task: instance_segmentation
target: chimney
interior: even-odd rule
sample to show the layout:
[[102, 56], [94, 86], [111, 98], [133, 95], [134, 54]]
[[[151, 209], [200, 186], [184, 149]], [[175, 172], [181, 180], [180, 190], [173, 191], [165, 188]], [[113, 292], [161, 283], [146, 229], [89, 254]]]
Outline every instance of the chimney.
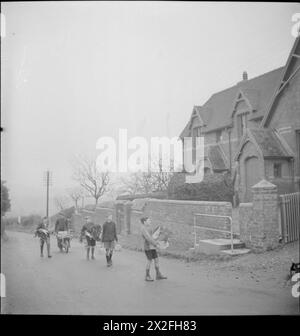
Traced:
[[248, 79], [248, 75], [246, 71], [244, 71], [242, 76], [243, 80], [243, 81], [247, 81]]

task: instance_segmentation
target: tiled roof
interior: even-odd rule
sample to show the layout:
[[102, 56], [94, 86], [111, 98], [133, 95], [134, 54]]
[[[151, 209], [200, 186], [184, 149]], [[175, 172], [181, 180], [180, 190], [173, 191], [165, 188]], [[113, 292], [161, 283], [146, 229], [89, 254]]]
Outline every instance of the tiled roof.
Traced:
[[283, 90], [281, 89], [287, 87], [286, 83], [288, 83], [295, 75], [299, 70], [299, 68], [296, 69], [294, 68], [297, 62], [295, 58], [298, 58], [300, 54], [300, 35], [298, 35], [291, 50], [287, 61], [282, 73], [280, 80], [267, 108], [267, 110], [262, 121], [261, 126], [264, 127], [268, 127], [269, 124], [276, 109], [276, 101], [281, 97]]
[[[263, 117], [266, 111], [268, 105], [275, 90], [278, 86], [283, 67], [279, 68], [257, 77], [237, 83], [236, 85], [212, 95], [208, 101], [202, 106], [197, 108], [203, 121], [207, 125], [203, 130], [204, 133], [225, 127], [231, 124], [231, 118], [233, 110], [233, 105], [237, 96], [240, 91], [245, 95], [254, 110], [254, 117]], [[186, 126], [181, 134], [181, 137], [189, 136], [189, 124]]]
[[260, 128], [261, 129], [249, 129], [250, 132], [253, 136], [257, 144], [261, 150], [264, 157], [289, 157], [291, 156], [285, 148], [280, 139], [275, 133], [273, 130]]

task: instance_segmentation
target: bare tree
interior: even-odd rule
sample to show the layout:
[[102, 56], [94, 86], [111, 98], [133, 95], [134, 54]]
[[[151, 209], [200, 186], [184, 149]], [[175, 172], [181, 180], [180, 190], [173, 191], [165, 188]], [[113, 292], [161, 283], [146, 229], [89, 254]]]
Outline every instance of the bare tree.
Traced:
[[154, 162], [152, 166], [156, 168], [156, 171], [142, 172], [136, 172], [131, 174], [125, 178], [121, 179], [122, 187], [118, 189], [122, 193], [132, 194], [151, 193], [149, 192], [165, 191], [167, 190], [170, 180], [173, 174], [172, 172], [166, 172], [164, 171], [160, 162]]
[[100, 172], [97, 167], [96, 160], [82, 156], [78, 157], [74, 160], [73, 167], [73, 179], [78, 182], [83, 189], [95, 200], [95, 204], [97, 205], [99, 198], [104, 195], [108, 188], [109, 180], [110, 182], [110, 177], [108, 172]]
[[76, 209], [78, 209], [78, 203], [84, 196], [84, 190], [80, 187], [76, 187], [78, 188], [73, 188], [68, 190], [68, 194], [69, 196], [74, 202]]
[[151, 172], [152, 191], [166, 191], [170, 182], [171, 177], [173, 176], [173, 172], [171, 171], [164, 171], [163, 169], [161, 160], [160, 160], [153, 163], [153, 166], [156, 167], [157, 171], [155, 172]]
[[66, 196], [64, 196], [58, 195], [54, 197], [54, 201], [56, 206], [59, 210], [63, 210], [67, 208], [68, 206], [68, 200]]
[[151, 191], [151, 183], [149, 179], [145, 173], [142, 173], [136, 172], [122, 178], [121, 181], [122, 186], [119, 188], [119, 192], [128, 194], [132, 194], [147, 193]]

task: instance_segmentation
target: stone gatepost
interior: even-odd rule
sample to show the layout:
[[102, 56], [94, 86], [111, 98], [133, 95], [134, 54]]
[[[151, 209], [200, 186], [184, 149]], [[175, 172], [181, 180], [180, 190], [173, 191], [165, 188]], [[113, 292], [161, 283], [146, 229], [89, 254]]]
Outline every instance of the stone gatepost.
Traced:
[[253, 197], [253, 210], [252, 219], [249, 225], [249, 234], [250, 246], [254, 249], [258, 249], [267, 250], [272, 249], [279, 245], [278, 205], [279, 205], [277, 190], [277, 187], [273, 184], [265, 180], [262, 180], [252, 187]]

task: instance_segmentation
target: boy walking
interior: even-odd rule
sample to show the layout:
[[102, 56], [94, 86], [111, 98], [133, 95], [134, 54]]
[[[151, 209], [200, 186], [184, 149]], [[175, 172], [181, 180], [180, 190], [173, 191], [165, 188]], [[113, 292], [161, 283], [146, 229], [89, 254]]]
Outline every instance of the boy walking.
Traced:
[[106, 257], [107, 265], [108, 267], [112, 266], [112, 257], [115, 244], [115, 240], [117, 243], [118, 239], [116, 229], [116, 225], [112, 220], [112, 215], [107, 216], [107, 221], [103, 224], [102, 241], [104, 243], [104, 247], [106, 251]]
[[86, 222], [83, 226], [81, 231], [80, 242], [82, 242], [84, 237], [85, 237], [87, 246], [87, 253], [86, 257], [88, 261], [89, 260], [90, 252], [91, 250], [91, 259], [95, 259], [94, 254], [94, 252], [96, 244], [96, 240], [98, 240], [101, 232], [101, 226], [99, 225], [95, 225], [92, 221], [90, 217], [86, 217]]
[[47, 250], [48, 258], [50, 258], [52, 257], [50, 253], [50, 233], [48, 229], [48, 218], [46, 217], [44, 217], [41, 223], [37, 226], [34, 237], [38, 236], [40, 239], [40, 256], [42, 257], [44, 256], [43, 251], [45, 243], [47, 246]]
[[154, 263], [156, 272], [156, 280], [168, 279], [167, 278], [167, 277], [162, 275], [159, 269], [159, 261], [157, 251], [158, 246], [159, 246], [158, 242], [153, 239], [152, 235], [153, 233], [151, 225], [151, 221], [149, 217], [145, 217], [141, 218], [141, 232], [144, 242], [144, 249], [147, 259], [146, 268], [146, 272], [145, 281], [155, 281], [151, 278], [150, 274], [150, 270], [152, 262], [154, 259]]

